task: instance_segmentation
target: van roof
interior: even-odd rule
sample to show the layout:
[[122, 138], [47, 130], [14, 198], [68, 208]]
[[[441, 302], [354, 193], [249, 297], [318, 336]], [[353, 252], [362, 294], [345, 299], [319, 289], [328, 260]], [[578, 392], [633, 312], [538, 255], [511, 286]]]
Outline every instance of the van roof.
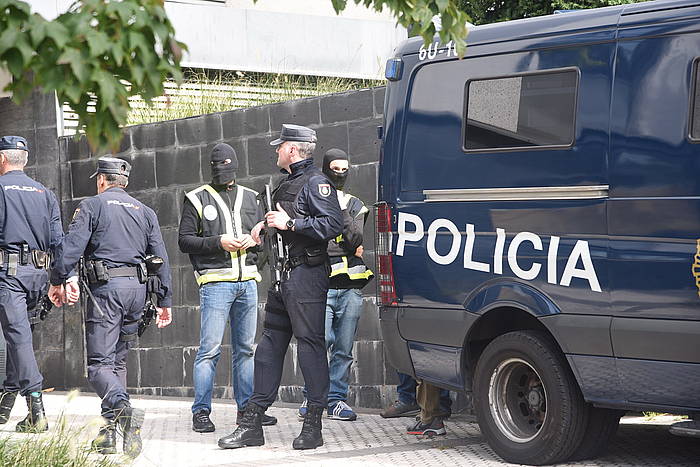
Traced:
[[[568, 12], [563, 13], [470, 27], [467, 42], [468, 46], [511, 42], [526, 39], [534, 39], [600, 30], [611, 29], [617, 27], [621, 17], [666, 10], [700, 6], [700, 1], [682, 0], [658, 0], [655, 1]], [[397, 47], [396, 56], [418, 53], [423, 41], [422, 37], [412, 37], [405, 41]], [[654, 20], [652, 15], [644, 20]], [[439, 37], [435, 35], [435, 41], [439, 41]], [[513, 50], [511, 45], [508, 50]]]

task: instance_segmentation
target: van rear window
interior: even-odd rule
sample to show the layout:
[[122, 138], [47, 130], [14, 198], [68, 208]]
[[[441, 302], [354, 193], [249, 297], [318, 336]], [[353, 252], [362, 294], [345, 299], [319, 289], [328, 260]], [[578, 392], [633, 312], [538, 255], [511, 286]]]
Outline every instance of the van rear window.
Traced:
[[696, 142], [700, 141], [700, 59], [695, 59], [693, 77], [694, 82], [693, 99], [691, 110], [692, 114], [691, 121], [690, 137], [692, 141]]
[[489, 79], [473, 80], [466, 82], [467, 90], [466, 115], [464, 129], [464, 150], [469, 151], [481, 151], [541, 147], [563, 147], [572, 145], [574, 141], [576, 100], [578, 80], [578, 70], [569, 69], [560, 71]]

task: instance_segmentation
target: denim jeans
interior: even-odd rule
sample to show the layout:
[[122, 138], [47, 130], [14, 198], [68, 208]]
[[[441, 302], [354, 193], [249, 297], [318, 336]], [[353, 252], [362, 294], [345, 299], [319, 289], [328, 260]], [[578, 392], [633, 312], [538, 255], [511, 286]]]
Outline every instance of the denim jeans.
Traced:
[[[412, 405], [416, 403], [416, 391], [417, 383], [415, 379], [409, 375], [398, 372], [399, 380], [399, 385], [397, 386], [398, 400], [406, 404]], [[449, 391], [445, 389], [440, 389], [440, 409], [442, 412], [451, 413], [452, 401], [449, 394]]]
[[[338, 401], [346, 401], [349, 385], [350, 369], [353, 359], [352, 351], [356, 331], [362, 308], [362, 294], [360, 289], [329, 289], [327, 296], [326, 307], [325, 335], [326, 345], [330, 355], [329, 368], [330, 385], [327, 399], [329, 404]], [[306, 388], [303, 393], [306, 397]]]
[[253, 373], [254, 369], [253, 350], [257, 319], [257, 283], [253, 280], [241, 282], [215, 282], [206, 284], [200, 287], [200, 309], [201, 317], [200, 346], [194, 362], [194, 370], [193, 374], [195, 395], [192, 411], [195, 412], [203, 409], [211, 412], [211, 401], [217, 362], [220, 358], [222, 342], [227, 322], [230, 322], [231, 352], [231, 382], [238, 410], [244, 409], [253, 391]]

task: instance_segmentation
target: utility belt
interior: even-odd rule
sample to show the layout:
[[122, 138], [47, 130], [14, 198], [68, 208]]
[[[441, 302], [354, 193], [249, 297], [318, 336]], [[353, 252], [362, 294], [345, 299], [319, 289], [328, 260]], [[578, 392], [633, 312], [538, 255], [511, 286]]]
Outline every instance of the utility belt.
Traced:
[[8, 275], [13, 276], [17, 274], [17, 265], [32, 265], [38, 269], [48, 269], [50, 262], [50, 253], [39, 250], [31, 250], [25, 243], [21, 248], [19, 252], [11, 252], [4, 250], [0, 250], [0, 268], [6, 270]]
[[142, 285], [147, 282], [147, 272], [145, 263], [141, 263], [136, 266], [127, 266], [108, 268], [102, 260], [90, 260], [84, 262], [84, 269], [83, 273], [86, 281], [90, 285], [107, 282], [112, 278], [121, 277], [136, 277]]
[[300, 265], [304, 264], [310, 266], [318, 266], [327, 262], [328, 260], [328, 255], [326, 249], [322, 247], [309, 247], [304, 249], [304, 254], [287, 258], [284, 264], [284, 269], [289, 270], [293, 269]]

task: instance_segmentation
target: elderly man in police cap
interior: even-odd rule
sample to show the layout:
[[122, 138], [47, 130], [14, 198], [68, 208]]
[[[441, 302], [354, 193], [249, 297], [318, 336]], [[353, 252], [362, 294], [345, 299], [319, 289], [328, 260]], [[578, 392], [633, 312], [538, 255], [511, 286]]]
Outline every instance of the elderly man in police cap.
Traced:
[[[123, 434], [123, 451], [127, 456], [136, 457], [142, 449], [140, 432], [145, 411], [132, 408], [126, 390], [126, 367], [128, 350], [135, 340], [147, 295], [145, 271], [146, 256], [155, 255], [163, 260], [153, 292], [157, 298], [157, 325], [162, 328], [171, 322], [171, 280], [168, 258], [155, 212], [125, 192], [131, 167], [127, 161], [112, 157], [101, 157], [95, 174], [98, 194], [82, 201], [76, 210], [63, 243], [62, 253], [56, 259], [51, 274], [51, 296], [60, 296], [54, 303], [74, 302], [77, 289], [74, 277], [69, 278], [82, 256], [86, 280], [85, 291], [88, 295], [86, 325], [88, 380], [102, 400], [102, 415], [106, 421], [93, 445], [99, 451], [106, 454], [116, 453], [116, 429]], [[61, 289], [66, 280], [66, 290], [61, 295]]]
[[26, 309], [33, 309], [46, 289], [49, 252], [54, 255], [60, 247], [63, 236], [62, 224], [57, 200], [53, 193], [29, 177], [22, 171], [27, 162], [29, 148], [26, 140], [18, 136], [5, 136], [0, 139], [0, 212], [4, 214], [0, 218], [0, 322], [7, 346], [6, 377], [0, 397], [0, 423], [7, 423], [18, 392], [26, 398], [29, 412], [26, 418], [17, 424], [16, 430], [22, 432], [47, 430], [41, 391], [43, 378], [39, 371], [33, 350], [31, 329]]
[[262, 417], [266, 409], [275, 401], [282, 374], [285, 355], [292, 335], [296, 337], [298, 361], [304, 377], [307, 390], [308, 407], [300, 434], [292, 443], [293, 449], [314, 449], [322, 445], [321, 418], [327, 399], [329, 380], [325, 341], [325, 309], [330, 269], [327, 251], [328, 241], [342, 233], [343, 219], [335, 188], [328, 178], [313, 164], [312, 154], [315, 148], [316, 135], [314, 130], [298, 125], [284, 124], [279, 138], [269, 143], [276, 147], [278, 165], [287, 176], [273, 192], [273, 205], [277, 209], [266, 213], [266, 221], [256, 225], [251, 232], [253, 239], [260, 243], [260, 233], [265, 224], [280, 231], [286, 252], [285, 265], [278, 291], [274, 286], [268, 292], [262, 338], [256, 350], [254, 360], [254, 389], [239, 426], [233, 433], [219, 440], [219, 445], [222, 449], [264, 445]]

